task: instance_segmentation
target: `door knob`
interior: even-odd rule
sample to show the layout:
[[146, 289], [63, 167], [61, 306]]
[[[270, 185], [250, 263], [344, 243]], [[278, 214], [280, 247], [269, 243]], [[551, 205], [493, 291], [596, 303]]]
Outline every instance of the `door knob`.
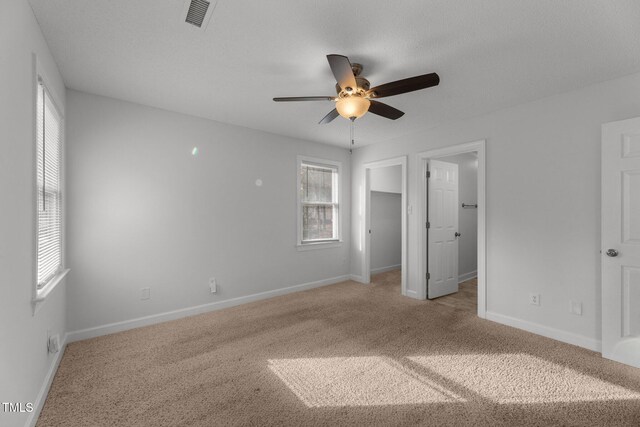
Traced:
[[615, 257], [619, 254], [617, 250], [613, 249], [608, 249], [606, 253], [607, 256], [611, 257]]
[[455, 236], [456, 238], [461, 236], [461, 233], [457, 232], [455, 232]]

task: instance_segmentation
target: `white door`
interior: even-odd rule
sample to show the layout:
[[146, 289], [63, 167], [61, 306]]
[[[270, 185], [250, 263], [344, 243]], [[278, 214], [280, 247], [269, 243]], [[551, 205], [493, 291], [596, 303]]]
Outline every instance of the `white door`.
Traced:
[[457, 292], [458, 288], [458, 184], [458, 165], [436, 160], [429, 160], [429, 167], [430, 176], [428, 180], [428, 264], [427, 297], [431, 299]]
[[602, 302], [602, 353], [604, 357], [640, 368], [640, 117], [606, 124], [602, 128]]

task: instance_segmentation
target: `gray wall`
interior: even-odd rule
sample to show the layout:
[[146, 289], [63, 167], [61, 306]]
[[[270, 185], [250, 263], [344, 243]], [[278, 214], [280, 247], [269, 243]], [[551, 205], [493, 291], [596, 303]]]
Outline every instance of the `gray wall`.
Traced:
[[396, 165], [394, 166], [382, 167], [370, 169], [370, 190], [374, 191], [392, 193], [402, 193], [402, 165]]
[[[349, 274], [350, 222], [350, 159], [347, 149], [307, 142], [74, 91], [68, 91], [68, 247], [72, 271], [68, 279], [69, 329], [74, 331], [321, 280]], [[296, 158], [299, 154], [342, 162], [343, 222], [344, 243], [339, 247], [299, 252], [296, 247]], [[211, 294], [207, 284], [210, 276], [218, 278], [218, 294]], [[151, 300], [140, 300], [140, 289], [151, 287]], [[198, 156], [191, 155], [193, 147], [198, 147]], [[262, 179], [262, 187], [255, 184], [257, 179]]]
[[[356, 208], [362, 204], [358, 190], [363, 186], [364, 164], [408, 154], [408, 205], [411, 212], [408, 216], [408, 295], [416, 295], [421, 282], [418, 255], [422, 226], [419, 213], [419, 153], [432, 149], [486, 139], [487, 245], [487, 312], [513, 322], [524, 322], [595, 348], [599, 345], [601, 308], [600, 301], [600, 162], [601, 124], [640, 115], [640, 73], [624, 77], [481, 116], [443, 124], [437, 127], [355, 150], [352, 163], [353, 191], [352, 206]], [[364, 257], [358, 250], [362, 233], [360, 226], [362, 219], [355, 209], [353, 217], [352, 275], [363, 276]], [[569, 299], [583, 302], [583, 316], [569, 314]], [[528, 302], [529, 292], [541, 293], [542, 305], [534, 306]]]
[[472, 153], [445, 157], [437, 159], [443, 161], [457, 164], [459, 173], [459, 203], [458, 207], [459, 213], [459, 231], [461, 235], [459, 239], [459, 254], [458, 271], [459, 277], [463, 280], [474, 277], [477, 272], [477, 209], [467, 208], [462, 208], [462, 203], [473, 204], [477, 204], [477, 156]]
[[371, 257], [371, 273], [373, 274], [395, 268], [399, 268], [401, 263], [401, 253], [402, 229], [401, 224], [402, 212], [402, 194], [394, 193], [371, 191], [371, 220], [370, 224], [372, 232], [370, 241]]
[[[37, 55], [42, 70], [48, 79], [49, 88], [62, 109], [65, 105], [65, 87], [28, 3], [23, 0], [1, 0], [0, 6], [0, 192], [3, 201], [0, 216], [0, 402], [38, 403], [37, 398], [57, 358], [47, 352], [47, 329], [63, 338], [65, 331], [65, 284], [61, 283], [52, 292], [34, 315], [31, 302], [34, 283], [35, 209], [34, 195], [35, 177], [34, 153], [35, 111], [35, 79], [33, 71], [32, 52]], [[4, 426], [24, 426], [30, 415], [25, 413], [18, 414], [0, 412], [0, 424]]]

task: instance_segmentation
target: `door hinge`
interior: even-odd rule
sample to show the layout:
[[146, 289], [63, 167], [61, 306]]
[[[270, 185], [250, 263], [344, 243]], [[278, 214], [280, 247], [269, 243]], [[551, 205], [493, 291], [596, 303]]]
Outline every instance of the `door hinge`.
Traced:
[[429, 229], [430, 227], [430, 222], [426, 222], [426, 228]]
[[426, 178], [430, 178], [431, 176], [431, 175], [430, 171], [427, 171], [426, 174]]
[[430, 273], [426, 273], [426, 279], [429, 280], [430, 278]]

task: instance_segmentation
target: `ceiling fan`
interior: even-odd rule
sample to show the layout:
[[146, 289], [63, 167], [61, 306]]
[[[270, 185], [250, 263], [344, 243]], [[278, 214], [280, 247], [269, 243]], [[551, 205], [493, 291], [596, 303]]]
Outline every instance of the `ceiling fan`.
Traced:
[[362, 64], [351, 63], [347, 56], [332, 54], [327, 56], [330, 67], [337, 81], [336, 88], [337, 96], [321, 96], [287, 97], [272, 98], [277, 102], [304, 101], [335, 101], [335, 108], [322, 119], [319, 124], [329, 123], [339, 115], [353, 121], [361, 117], [368, 112], [390, 119], [395, 120], [403, 116], [404, 112], [388, 105], [377, 101], [375, 99], [406, 93], [439, 85], [439, 76], [435, 73], [421, 75], [391, 82], [371, 88], [369, 81], [360, 75], [363, 68]]

